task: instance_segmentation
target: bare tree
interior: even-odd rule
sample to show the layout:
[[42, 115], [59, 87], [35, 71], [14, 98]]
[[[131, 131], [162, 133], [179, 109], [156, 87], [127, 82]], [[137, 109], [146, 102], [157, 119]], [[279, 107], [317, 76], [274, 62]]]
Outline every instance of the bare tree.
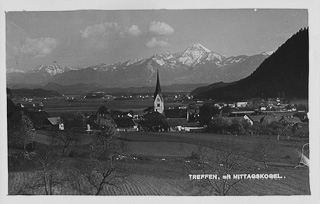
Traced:
[[252, 157], [257, 160], [261, 162], [262, 162], [266, 169], [267, 167], [268, 169], [268, 164], [270, 157], [271, 150], [274, 146], [274, 142], [271, 138], [267, 138], [267, 136], [266, 135], [263, 139], [259, 140], [258, 144], [255, 147], [252, 152]]
[[54, 145], [62, 146], [62, 154], [65, 154], [67, 149], [71, 146], [76, 144], [77, 139], [76, 138], [76, 133], [70, 130], [66, 130], [68, 131], [55, 131], [51, 132], [50, 137], [51, 135], [51, 144]]
[[57, 188], [62, 187], [66, 181], [66, 179], [64, 176], [64, 171], [60, 168], [61, 164], [61, 158], [59, 154], [56, 154], [56, 152], [51, 150], [43, 150], [31, 152], [31, 153], [26, 152], [26, 159], [32, 160], [38, 168], [37, 168], [25, 187], [25, 193], [31, 191], [32, 193], [39, 192], [39, 191], [45, 195], [49, 195], [58, 194]]
[[119, 155], [124, 153], [126, 149], [125, 143], [121, 140], [119, 140], [119, 136], [115, 125], [113, 121], [109, 119], [99, 119], [97, 122], [99, 126], [99, 130], [93, 135], [92, 142], [90, 145], [90, 159], [85, 160], [83, 159], [79, 159], [74, 169], [70, 172], [71, 176], [78, 178], [72, 182], [71, 186], [76, 190], [78, 194], [86, 194], [101, 195], [104, 188], [109, 185], [117, 188], [118, 184], [124, 179], [125, 175], [125, 168], [120, 164], [116, 162], [115, 158]]
[[246, 168], [246, 161], [239, 153], [238, 148], [232, 147], [224, 147], [220, 149], [213, 148], [207, 148], [203, 147], [199, 152], [199, 167], [200, 171], [196, 171], [197, 174], [212, 174], [217, 177], [211, 178], [207, 178], [194, 181], [200, 192], [198, 193], [203, 194], [216, 195], [223, 196], [227, 195], [232, 191], [239, 191], [238, 185], [244, 181], [243, 179], [236, 179], [232, 177], [232, 173], [238, 172]]

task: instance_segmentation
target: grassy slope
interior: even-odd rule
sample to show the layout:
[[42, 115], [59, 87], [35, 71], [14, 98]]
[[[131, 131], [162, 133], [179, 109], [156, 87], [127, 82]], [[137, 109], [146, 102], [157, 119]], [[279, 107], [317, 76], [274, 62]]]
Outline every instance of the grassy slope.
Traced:
[[[109, 187], [104, 190], [104, 195], [198, 195], [199, 189], [193, 187], [194, 182], [189, 180], [188, 174], [192, 172], [194, 168], [191, 164], [186, 162], [192, 151], [196, 151], [198, 144], [205, 145], [212, 143], [217, 145], [222, 144], [231, 146], [236, 144], [242, 146], [242, 152], [247, 154], [252, 157], [251, 151], [256, 144], [261, 138], [257, 137], [224, 135], [202, 134], [172, 133], [122, 133], [122, 137], [129, 141], [129, 148], [127, 155], [132, 154], [140, 158], [136, 160], [131, 159], [119, 161], [129, 169], [129, 175], [124, 183], [120, 184], [119, 189]], [[292, 167], [272, 167], [255, 172], [256, 173], [279, 173], [287, 178], [279, 180], [247, 180], [243, 185], [240, 192], [231, 192], [231, 195], [287, 195], [310, 194], [309, 185], [309, 172], [307, 168], [300, 169], [296, 169]], [[296, 152], [305, 141], [287, 141], [283, 140], [279, 141], [275, 140], [276, 144], [272, 150], [270, 158], [273, 162], [286, 163], [296, 165], [299, 159]], [[32, 175], [30, 172], [11, 172], [9, 175], [9, 194], [17, 194]], [[69, 187], [57, 189], [57, 194], [75, 194]], [[39, 142], [44, 142], [48, 139], [41, 135], [45, 135], [45, 132], [41, 132]], [[41, 192], [31, 192], [37, 194], [41, 194]], [[250, 173], [248, 172], [238, 172], [241, 173]], [[68, 158], [72, 162], [72, 158]], [[88, 142], [82, 139], [86, 143]], [[165, 160], [160, 159], [165, 158]]]

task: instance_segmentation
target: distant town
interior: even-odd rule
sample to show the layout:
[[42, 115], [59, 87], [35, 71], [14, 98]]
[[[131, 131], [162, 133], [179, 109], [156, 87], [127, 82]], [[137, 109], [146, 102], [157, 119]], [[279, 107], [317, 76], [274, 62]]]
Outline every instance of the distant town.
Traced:
[[[299, 127], [303, 124], [308, 122], [308, 107], [307, 102], [299, 100], [295, 102], [286, 98], [269, 98], [265, 99], [257, 98], [244, 101], [220, 101], [206, 100], [204, 101], [194, 100], [192, 95], [185, 93], [171, 93], [166, 94], [161, 91], [160, 81], [158, 79], [156, 87], [157, 88], [154, 94], [144, 94], [110, 95], [104, 92], [93, 92], [83, 95], [63, 95], [60, 97], [52, 97], [14, 98], [13, 101], [22, 109], [32, 115], [48, 115], [48, 117], [41, 119], [42, 125], [37, 121], [31, 121], [36, 124], [35, 129], [59, 129], [64, 131], [66, 122], [66, 129], [70, 128], [68, 125], [68, 121], [72, 120], [73, 115], [66, 116], [65, 111], [68, 112], [68, 108], [60, 114], [53, 110], [61, 103], [57, 108], [89, 103], [92, 110], [78, 111], [82, 109], [73, 109], [74, 114], [81, 113], [87, 123], [82, 125], [83, 131], [90, 131], [94, 126], [92, 122], [99, 117], [104, 117], [104, 115], [109, 115], [116, 121], [118, 131], [205, 131], [210, 128], [211, 122], [218, 118], [232, 121], [238, 121], [239, 124], [246, 122], [251, 126], [257, 123], [269, 124], [273, 122], [278, 122], [284, 125], [283, 130], [290, 126], [295, 126]], [[132, 106], [132, 110], [127, 111], [122, 109], [112, 109], [108, 108], [109, 103], [113, 105], [119, 103], [116, 101], [131, 101], [145, 107], [140, 108]], [[251, 130], [244, 130], [243, 127], [238, 127], [235, 131], [231, 131], [237, 134], [253, 134]], [[159, 99], [154, 98], [160, 93], [161, 109], [157, 109], [157, 104], [153, 104]], [[50, 118], [50, 112], [55, 116]], [[91, 106], [97, 106], [95, 110]], [[230, 134], [230, 131], [225, 131]], [[47, 114], [40, 114], [44, 112]]]

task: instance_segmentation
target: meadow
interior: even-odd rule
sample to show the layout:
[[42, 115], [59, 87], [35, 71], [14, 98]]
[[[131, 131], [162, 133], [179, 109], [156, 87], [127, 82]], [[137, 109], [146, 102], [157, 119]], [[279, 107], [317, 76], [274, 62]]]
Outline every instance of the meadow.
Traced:
[[[115, 100], [95, 99], [85, 99], [72, 101], [68, 101], [61, 99], [55, 100], [46, 100], [44, 103], [44, 111], [48, 112], [51, 116], [59, 116], [59, 114], [67, 112], [69, 113], [78, 112], [95, 112], [102, 106], [106, 106], [109, 110], [113, 110], [130, 111], [130, 110], [139, 112], [153, 105], [153, 100]], [[187, 105], [180, 102], [176, 102], [167, 102], [166, 105], [167, 107], [170, 106]]]
[[[127, 176], [117, 187], [111, 186], [107, 186], [101, 194], [106, 195], [208, 195], [197, 186], [194, 181], [190, 180], [188, 175], [198, 169], [200, 164], [193, 157], [194, 153], [198, 153], [201, 147], [221, 149], [232, 148], [237, 149], [241, 160], [249, 167], [236, 173], [277, 173], [284, 177], [283, 179], [263, 180], [246, 180], [238, 186], [239, 191], [230, 191], [230, 195], [310, 195], [309, 180], [309, 171], [307, 167], [301, 168], [294, 168], [300, 160], [298, 152], [303, 144], [309, 141], [305, 139], [295, 138], [288, 140], [284, 138], [277, 140], [276, 136], [264, 135], [244, 136], [246, 135], [227, 135], [200, 133], [170, 133], [130, 132], [121, 133], [120, 138], [127, 142], [128, 148], [124, 155], [124, 159], [116, 161], [127, 168]], [[9, 174], [9, 194], [18, 194], [34, 173], [31, 171], [11, 171]], [[257, 147], [260, 148], [261, 142], [267, 140], [272, 142], [268, 154], [268, 168], [264, 168], [263, 163], [257, 155]], [[80, 143], [70, 149], [81, 152], [90, 139], [90, 135], [83, 134], [79, 135]], [[71, 195], [77, 193], [70, 186], [65, 185], [55, 189], [55, 194]], [[50, 140], [49, 135], [46, 131], [39, 131], [36, 137], [37, 142], [44, 144], [49, 144]], [[73, 158], [66, 158], [66, 165], [72, 163]], [[34, 191], [29, 194], [41, 194], [44, 192], [38, 192]]]

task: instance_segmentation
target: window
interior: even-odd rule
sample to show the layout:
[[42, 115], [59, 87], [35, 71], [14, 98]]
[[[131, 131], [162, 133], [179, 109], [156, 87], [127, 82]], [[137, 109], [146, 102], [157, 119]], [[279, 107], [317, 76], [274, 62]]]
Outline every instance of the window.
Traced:
[[160, 107], [160, 104], [158, 102], [157, 107]]

